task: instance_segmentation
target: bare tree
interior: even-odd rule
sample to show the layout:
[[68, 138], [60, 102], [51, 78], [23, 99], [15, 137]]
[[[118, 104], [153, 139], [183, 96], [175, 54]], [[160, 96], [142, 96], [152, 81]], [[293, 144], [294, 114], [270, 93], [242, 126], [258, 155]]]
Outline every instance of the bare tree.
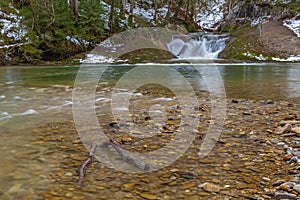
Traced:
[[76, 0], [70, 0], [70, 7], [73, 14], [74, 18], [77, 23], [78, 20], [78, 1]]

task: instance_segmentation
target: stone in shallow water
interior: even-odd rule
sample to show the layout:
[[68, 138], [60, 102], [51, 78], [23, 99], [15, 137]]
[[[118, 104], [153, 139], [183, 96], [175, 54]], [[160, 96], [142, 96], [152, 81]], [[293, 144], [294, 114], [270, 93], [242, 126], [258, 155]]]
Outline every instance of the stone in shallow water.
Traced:
[[193, 187], [197, 184], [195, 182], [191, 182], [184, 184], [179, 187], [183, 190], [185, 190]]
[[274, 196], [276, 200], [287, 199], [293, 200], [296, 199], [296, 195], [288, 193], [275, 193], [275, 196]]
[[289, 185], [284, 183], [285, 184], [281, 184], [279, 188], [280, 189], [284, 191], [289, 191], [291, 189]]
[[207, 192], [219, 192], [220, 191], [220, 187], [216, 185], [209, 183], [205, 183], [201, 185], [198, 186], [201, 188], [202, 188]]
[[276, 181], [272, 184], [275, 188], [275, 186], [279, 186], [287, 181], [283, 180], [278, 180]]
[[293, 189], [295, 191], [299, 194], [300, 194], [300, 185], [298, 184], [294, 186]]
[[295, 133], [300, 134], [300, 127], [293, 127], [291, 131]]
[[153, 200], [157, 199], [157, 196], [147, 193], [141, 193], [140, 196], [144, 198], [149, 200]]
[[122, 190], [127, 191], [131, 191], [134, 187], [136, 184], [137, 183], [127, 183], [122, 186]]

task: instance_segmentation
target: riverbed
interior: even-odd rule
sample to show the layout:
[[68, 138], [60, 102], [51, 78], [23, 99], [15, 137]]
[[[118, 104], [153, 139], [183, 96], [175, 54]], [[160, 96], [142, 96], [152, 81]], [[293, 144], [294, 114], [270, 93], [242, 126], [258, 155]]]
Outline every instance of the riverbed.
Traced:
[[[246, 199], [271, 198], [276, 189], [271, 184], [280, 179], [288, 181], [294, 177], [288, 164], [281, 160], [285, 154], [284, 145], [288, 143], [285, 138], [272, 133], [282, 119], [298, 119], [299, 115], [300, 83], [300, 64], [194, 64], [158, 64], [97, 66], [16, 66], [0, 68], [0, 158], [0, 199]], [[78, 187], [78, 169], [88, 156], [88, 151], [80, 139], [78, 127], [74, 121], [74, 106], [79, 104], [74, 101], [74, 91], [84, 91], [88, 89], [75, 84], [79, 81], [77, 74], [82, 72], [84, 67], [83, 73], [97, 77], [92, 104], [83, 97], [80, 105], [92, 105], [99, 124], [99, 128], [109, 137], [120, 143], [125, 150], [144, 154], [166, 147], [182, 131], [180, 127], [189, 127], [197, 120], [197, 126], [191, 128], [194, 137], [190, 144], [179, 144], [178, 150], [186, 148], [174, 162], [158, 164], [158, 169], [136, 173], [132, 173], [126, 169], [136, 170], [130, 164], [122, 162], [121, 157], [110, 149], [106, 150], [107, 156], [121, 164], [116, 168], [96, 159], [87, 169], [82, 187]], [[201, 147], [212, 124], [217, 124], [220, 135], [215, 142], [211, 151], [205, 157], [201, 157]], [[130, 80], [131, 70], [138, 69], [153, 76], [154, 84], [141, 85], [145, 79], [142, 74]], [[218, 114], [225, 114], [224, 122], [214, 115], [213, 106], [215, 102], [221, 102], [227, 107]], [[154, 129], [150, 136], [130, 128], [136, 124]], [[182, 94], [186, 96], [186, 104], [192, 105], [191, 113], [183, 113]], [[210, 190], [204, 188], [203, 183], [208, 183], [218, 187]], [[170, 88], [162, 87], [159, 83], [169, 80]], [[126, 105], [121, 101], [130, 94], [130, 100]], [[119, 121], [128, 111], [131, 118]], [[134, 85], [136, 80], [141, 86], [133, 89], [128, 85]], [[185, 124], [180, 124], [183, 116], [188, 116]], [[210, 85], [215, 82], [218, 87], [215, 91]], [[121, 84], [122, 77], [127, 77], [126, 84]], [[172, 149], [165, 156], [172, 155], [176, 150]], [[192, 89], [192, 93], [185, 94], [188, 88]], [[112, 98], [119, 100], [114, 104]], [[152, 162], [144, 161], [151, 166]], [[220, 88], [224, 83], [224, 91]], [[132, 132], [125, 134], [127, 129]]]

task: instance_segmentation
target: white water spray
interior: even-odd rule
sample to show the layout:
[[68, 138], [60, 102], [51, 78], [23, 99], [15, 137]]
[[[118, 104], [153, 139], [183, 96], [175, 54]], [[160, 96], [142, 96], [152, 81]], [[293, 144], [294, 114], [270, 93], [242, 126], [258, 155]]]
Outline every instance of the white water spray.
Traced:
[[198, 33], [194, 34], [184, 35], [173, 36], [172, 41], [167, 44], [168, 48], [173, 54], [179, 58], [184, 59], [217, 59], [220, 52], [223, 51], [226, 46], [226, 40], [228, 40], [228, 35], [222, 34], [224, 35], [220, 35], [208, 33]]

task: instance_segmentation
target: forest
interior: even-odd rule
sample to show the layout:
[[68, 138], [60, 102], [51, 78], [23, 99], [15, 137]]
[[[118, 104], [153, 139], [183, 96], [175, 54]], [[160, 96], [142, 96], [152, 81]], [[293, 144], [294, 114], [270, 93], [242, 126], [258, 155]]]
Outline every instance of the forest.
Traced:
[[234, 0], [215, 0], [211, 1], [201, 0], [111, 0], [104, 1], [100, 0], [5, 0], [0, 2], [0, 26], [2, 25], [0, 40], [0, 45], [8, 48], [0, 48], [0, 63], [5, 64], [29, 63], [36, 64], [45, 61], [52, 61], [67, 60], [90, 50], [97, 44], [113, 34], [134, 28], [141, 27], [152, 27], [150, 26], [163, 27], [182, 26], [189, 32], [207, 31], [210, 32], [230, 32], [244, 26], [249, 26], [252, 21], [260, 17], [270, 16], [279, 20], [294, 17], [300, 11], [299, 0], [282, 1], [278, 0], [273, 1], [253, 0], [236, 1]]

